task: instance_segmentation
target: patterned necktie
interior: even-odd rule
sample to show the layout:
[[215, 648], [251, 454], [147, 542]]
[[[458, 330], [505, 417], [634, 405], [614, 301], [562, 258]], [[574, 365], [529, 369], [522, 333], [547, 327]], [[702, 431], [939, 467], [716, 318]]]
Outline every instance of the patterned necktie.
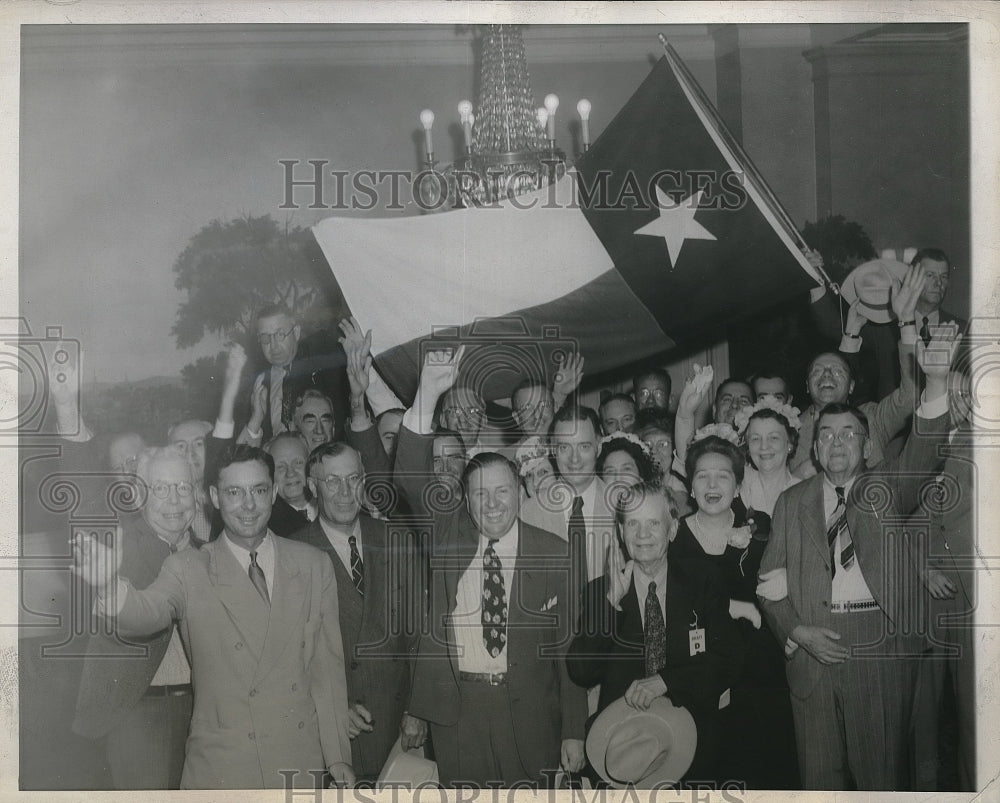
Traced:
[[266, 578], [263, 571], [257, 562], [257, 552], [253, 550], [250, 554], [250, 563], [248, 571], [249, 579], [266, 604], [270, 604]]
[[650, 582], [645, 602], [644, 617], [645, 668], [647, 677], [656, 673], [664, 667], [666, 662], [666, 632], [664, 619], [656, 593], [656, 582]]
[[583, 593], [588, 581], [586, 546], [586, 527], [583, 516], [583, 498], [576, 495], [573, 500], [571, 512], [568, 525], [567, 538], [570, 548], [572, 578], [576, 583], [576, 592], [570, 596], [577, 596]]
[[[270, 390], [270, 416], [272, 427], [272, 433], [277, 434], [285, 430], [282, 418], [283, 409], [284, 383], [284, 379], [287, 374], [288, 369], [285, 367], [280, 367], [277, 371], [272, 373], [272, 380]], [[275, 381], [275, 373], [277, 374], [277, 381]]]
[[931, 334], [929, 330], [929, 318], [926, 316], [922, 316], [922, 325], [919, 334], [920, 337], [923, 341], [925, 346], [929, 346], [931, 339]]
[[507, 610], [505, 586], [501, 562], [494, 548], [494, 541], [490, 541], [483, 554], [483, 588], [481, 614], [484, 644], [490, 656], [496, 658], [503, 650], [506, 642]]
[[837, 570], [836, 548], [837, 538], [840, 534], [841, 548], [839, 563], [845, 569], [850, 569], [854, 560], [854, 548], [848, 525], [846, 510], [845, 490], [843, 486], [837, 486], [835, 490], [837, 495], [837, 504], [828, 521], [828, 542], [830, 551], [831, 569], [831, 574], [835, 574]]
[[350, 561], [353, 583], [360, 594], [364, 595], [364, 566], [358, 549], [356, 536], [351, 535], [348, 540], [350, 547]]

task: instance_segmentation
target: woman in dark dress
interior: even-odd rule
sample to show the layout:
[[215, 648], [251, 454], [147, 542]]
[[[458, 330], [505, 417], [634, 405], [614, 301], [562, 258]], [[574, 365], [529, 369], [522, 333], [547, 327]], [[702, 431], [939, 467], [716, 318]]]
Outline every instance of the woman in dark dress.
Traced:
[[792, 789], [800, 787], [788, 688], [785, 675], [783, 649], [762, 620], [755, 601], [760, 562], [770, 533], [770, 516], [745, 507], [738, 494], [746, 463], [733, 431], [733, 440], [713, 435], [700, 439], [688, 447], [685, 464], [696, 512], [682, 520], [670, 548], [669, 560], [679, 573], [693, 575], [710, 573], [725, 584], [730, 596], [730, 615], [736, 620], [747, 649], [743, 672], [732, 688], [729, 716], [731, 728], [726, 753], [733, 780], [744, 782], [749, 789]]

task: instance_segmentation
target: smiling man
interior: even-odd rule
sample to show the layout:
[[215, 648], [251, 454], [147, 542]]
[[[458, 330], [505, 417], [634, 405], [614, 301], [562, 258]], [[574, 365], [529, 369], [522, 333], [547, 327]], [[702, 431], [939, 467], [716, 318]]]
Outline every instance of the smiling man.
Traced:
[[429, 633], [420, 638], [409, 712], [429, 721], [441, 784], [447, 787], [459, 785], [510, 787], [514, 785], [550, 786], [559, 767], [575, 772], [584, 767], [585, 693], [568, 679], [563, 651], [571, 630], [567, 610], [567, 546], [554, 535], [535, 528], [520, 519], [520, 481], [514, 464], [498, 453], [485, 452], [471, 458], [464, 471], [465, 506], [432, 512], [426, 509], [424, 490], [431, 479], [431, 415], [439, 398], [455, 382], [461, 352], [427, 354], [413, 407], [407, 412], [399, 436], [396, 474], [408, 498], [420, 512], [433, 517]]
[[216, 540], [198, 550], [185, 550], [169, 556], [152, 585], [141, 591], [118, 575], [120, 553], [80, 535], [74, 543], [75, 571], [98, 589], [98, 609], [114, 621], [117, 633], [124, 637], [157, 633], [177, 622], [191, 665], [194, 706], [180, 786], [185, 789], [314, 787], [325, 770], [340, 784], [354, 783], [349, 742], [343, 645], [339, 623], [336, 579], [329, 561], [316, 548], [275, 536], [267, 527], [275, 494], [272, 456], [257, 448], [241, 444], [223, 452], [210, 486], [211, 499], [221, 513], [225, 531]]

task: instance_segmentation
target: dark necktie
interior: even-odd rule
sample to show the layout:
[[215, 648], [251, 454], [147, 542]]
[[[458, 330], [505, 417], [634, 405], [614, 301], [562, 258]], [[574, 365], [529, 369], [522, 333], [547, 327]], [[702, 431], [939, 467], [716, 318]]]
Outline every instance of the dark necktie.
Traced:
[[288, 371], [288, 367], [281, 367], [275, 372], [279, 376], [276, 383], [272, 373], [272, 384], [270, 390], [270, 416], [272, 427], [272, 433], [277, 434], [284, 431], [283, 414], [284, 388], [284, 384]]
[[931, 339], [931, 334], [929, 330], [929, 318], [926, 316], [922, 316], [922, 325], [919, 334], [920, 337], [923, 341], [925, 346], [929, 346]]
[[583, 593], [588, 581], [586, 539], [586, 527], [583, 516], [583, 501], [581, 496], [574, 496], [568, 525], [567, 538], [570, 547], [572, 582], [576, 583], [575, 591], [570, 596], [574, 598]]
[[257, 562], [257, 552], [253, 550], [250, 554], [250, 563], [248, 571], [250, 581], [265, 602], [269, 605], [269, 596], [266, 579], [263, 571]]
[[837, 569], [836, 543], [839, 534], [842, 546], [838, 561], [844, 569], [850, 569], [854, 560], [854, 548], [848, 525], [846, 510], [845, 490], [843, 486], [837, 486], [835, 490], [837, 497], [837, 504], [828, 521], [828, 540], [830, 552], [831, 568], [831, 574], [835, 574]]
[[348, 538], [350, 549], [350, 561], [353, 583], [360, 594], [364, 595], [364, 566], [358, 549], [356, 536], [352, 535]]
[[490, 656], [496, 658], [503, 650], [506, 642], [507, 610], [505, 586], [501, 562], [494, 548], [495, 541], [490, 541], [483, 554], [483, 583], [481, 619], [482, 623], [484, 644]]
[[656, 582], [650, 582], [645, 602], [644, 617], [645, 668], [647, 677], [656, 673], [664, 667], [666, 662], [666, 632], [664, 619], [656, 593]]

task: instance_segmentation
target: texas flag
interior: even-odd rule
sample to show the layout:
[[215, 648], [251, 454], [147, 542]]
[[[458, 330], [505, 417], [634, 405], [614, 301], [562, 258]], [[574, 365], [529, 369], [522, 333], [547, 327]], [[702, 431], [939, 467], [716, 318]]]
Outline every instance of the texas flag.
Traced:
[[328, 218], [313, 230], [349, 306], [363, 327], [372, 329], [376, 368], [403, 400], [413, 396], [424, 349], [461, 342], [467, 345], [463, 374], [487, 399], [504, 398], [524, 375], [552, 378], [556, 359], [576, 350], [584, 356], [589, 376], [683, 345], [822, 283], [801, 252], [790, 222], [675, 54], [669, 50], [587, 153], [556, 184], [493, 206], [402, 218]]

